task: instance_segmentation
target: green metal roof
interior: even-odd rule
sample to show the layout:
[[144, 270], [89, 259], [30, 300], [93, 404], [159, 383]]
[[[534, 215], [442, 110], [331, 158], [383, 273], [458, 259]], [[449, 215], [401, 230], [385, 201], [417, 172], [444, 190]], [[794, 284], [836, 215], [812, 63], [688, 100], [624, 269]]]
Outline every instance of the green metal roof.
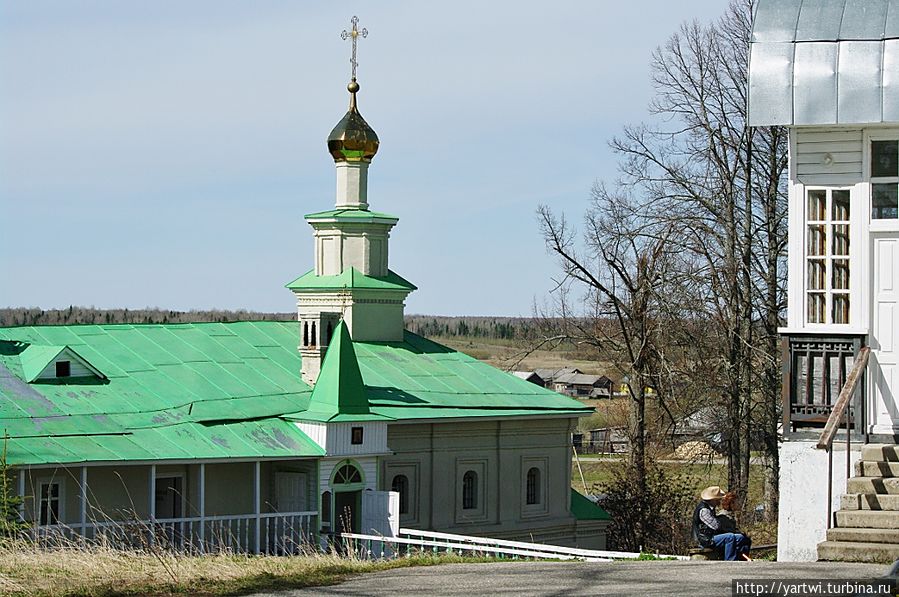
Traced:
[[578, 520], [610, 520], [611, 516], [601, 507], [596, 504], [591, 500], [573, 489], [571, 489], [571, 514]]
[[[296, 447], [293, 457], [320, 455], [321, 450], [291, 423], [274, 418], [306, 407], [311, 390], [301, 381], [295, 322], [240, 322], [231, 324], [119, 325], [94, 325], [0, 328], [0, 434], [9, 434], [9, 457], [10, 464], [36, 464], [106, 460], [275, 456], [287, 454], [283, 444]], [[42, 360], [64, 345], [107, 377], [58, 380], [49, 383], [29, 384], [22, 358], [37, 348]], [[185, 452], [172, 443], [172, 439], [195, 437], [212, 448]], [[240, 434], [231, 441], [217, 442], [210, 434], [216, 429]], [[270, 440], [275, 430], [287, 443]]]
[[[343, 325], [326, 355], [311, 409], [312, 390], [301, 381], [297, 322], [240, 322], [155, 325], [85, 325], [0, 328], [0, 434], [9, 434], [8, 458], [11, 464], [38, 464], [110, 460], [147, 460], [194, 458], [297, 457], [321, 455], [321, 450], [296, 428], [291, 420], [408, 420], [501, 417], [579, 416], [592, 412], [592, 408], [503, 372], [473, 358], [406, 331], [402, 342], [353, 342]], [[27, 383], [21, 356], [34, 346], [67, 347], [107, 377]]]
[[364, 275], [355, 268], [351, 267], [344, 270], [341, 274], [332, 276], [316, 276], [313, 269], [285, 286], [289, 289], [323, 290], [354, 289], [352, 288], [390, 290], [402, 290], [408, 292], [415, 291], [417, 287], [393, 272], [388, 270], [388, 275], [384, 277], [374, 277]]
[[308, 407], [302, 416], [308, 420], [331, 421], [342, 415], [351, 415], [354, 421], [381, 417], [371, 415], [365, 388], [349, 332], [345, 323], [340, 321], [322, 363], [321, 369], [312, 392]]
[[342, 222], [377, 223], [381, 221], [384, 223], [396, 223], [399, 218], [389, 214], [360, 209], [336, 209], [308, 214], [304, 216], [307, 221], [324, 220], [334, 220]]

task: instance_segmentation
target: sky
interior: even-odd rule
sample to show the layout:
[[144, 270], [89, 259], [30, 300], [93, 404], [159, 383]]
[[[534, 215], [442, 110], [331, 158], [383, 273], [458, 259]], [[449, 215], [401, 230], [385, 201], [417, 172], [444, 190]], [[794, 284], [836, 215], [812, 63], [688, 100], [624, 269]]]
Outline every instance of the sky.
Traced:
[[332, 2], [192, 0], [142, 2], [113, 0], [0, 0], [0, 306], [62, 308], [73, 304], [100, 308], [233, 309], [289, 312], [296, 300], [284, 285], [312, 268], [312, 234], [302, 215], [332, 207], [335, 195], [335, 167], [326, 147], [326, 136], [347, 110], [350, 44], [339, 36], [356, 14], [369, 34], [358, 47], [359, 109], [382, 141], [369, 173], [369, 207], [401, 218], [390, 239], [390, 268], [420, 287], [407, 299], [406, 314], [531, 316], [533, 303], [545, 301], [559, 270], [540, 238], [534, 210], [543, 203], [579, 222], [596, 180], [615, 181], [617, 160], [606, 144], [626, 126], [649, 118], [651, 52], [687, 20], [712, 21], [725, 11], [726, 0], [503, 2]]

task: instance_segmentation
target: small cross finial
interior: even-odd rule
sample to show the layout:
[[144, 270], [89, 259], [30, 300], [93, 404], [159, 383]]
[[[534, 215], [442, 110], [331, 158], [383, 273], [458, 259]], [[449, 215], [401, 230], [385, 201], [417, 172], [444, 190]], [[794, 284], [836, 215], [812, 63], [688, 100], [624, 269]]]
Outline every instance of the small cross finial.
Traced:
[[368, 31], [366, 28], [358, 29], [359, 20], [357, 16], [353, 16], [351, 20], [351, 28], [349, 31], [345, 30], [341, 33], [341, 39], [345, 40], [349, 38], [352, 43], [352, 51], [350, 61], [352, 72], [352, 81], [356, 81], [356, 71], [358, 63], [356, 59], [357, 51], [357, 38], [360, 36], [364, 38], [368, 36]]

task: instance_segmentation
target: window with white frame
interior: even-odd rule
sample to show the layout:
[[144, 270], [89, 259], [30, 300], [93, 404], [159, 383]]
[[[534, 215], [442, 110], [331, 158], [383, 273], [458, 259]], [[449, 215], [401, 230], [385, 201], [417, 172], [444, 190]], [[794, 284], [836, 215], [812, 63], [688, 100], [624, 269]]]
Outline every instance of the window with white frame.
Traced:
[[871, 161], [870, 165], [871, 197], [871, 220], [894, 220], [899, 219], [899, 140], [872, 140], [870, 153]]
[[39, 521], [39, 525], [55, 525], [60, 523], [61, 513], [61, 487], [58, 481], [40, 482]]
[[850, 193], [848, 189], [806, 189], [806, 311], [808, 324], [848, 324], [850, 309], [849, 281], [850, 271], [849, 247], [850, 213]]

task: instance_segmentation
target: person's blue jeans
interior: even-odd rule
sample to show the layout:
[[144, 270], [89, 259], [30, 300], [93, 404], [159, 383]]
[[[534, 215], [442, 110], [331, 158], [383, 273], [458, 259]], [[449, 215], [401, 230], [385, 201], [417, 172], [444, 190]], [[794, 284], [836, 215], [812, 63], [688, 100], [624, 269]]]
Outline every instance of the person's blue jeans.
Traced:
[[751, 546], [751, 539], [740, 533], [722, 533], [712, 537], [712, 542], [715, 547], [719, 549], [723, 549], [725, 560], [736, 560], [740, 554], [747, 554]]

